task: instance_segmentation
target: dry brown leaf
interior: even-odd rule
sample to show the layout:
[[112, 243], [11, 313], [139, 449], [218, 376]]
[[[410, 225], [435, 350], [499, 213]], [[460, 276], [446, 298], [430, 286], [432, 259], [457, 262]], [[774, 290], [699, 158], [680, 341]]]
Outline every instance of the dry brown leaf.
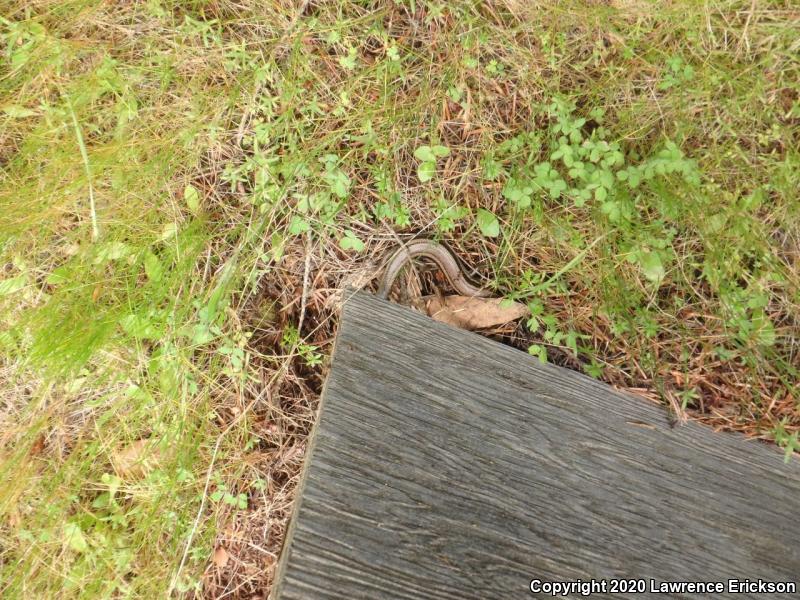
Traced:
[[44, 450], [46, 438], [43, 433], [38, 435], [31, 447], [29, 451], [29, 456], [36, 456], [42, 453], [43, 449]]
[[8, 514], [8, 524], [11, 529], [14, 530], [18, 529], [22, 522], [22, 520], [18, 510], [16, 506], [12, 506]]
[[214, 551], [212, 560], [215, 565], [220, 568], [224, 568], [227, 564], [229, 559], [229, 554], [225, 548], [219, 545]]
[[141, 439], [133, 442], [118, 452], [114, 453], [111, 458], [114, 467], [118, 475], [122, 477], [141, 477], [158, 462], [159, 457], [157, 451], [148, 439]]
[[509, 302], [500, 298], [483, 298], [454, 295], [442, 298], [434, 297], [429, 299], [426, 303], [427, 313], [435, 320], [461, 328], [470, 330], [487, 328], [507, 323], [527, 315], [529, 311], [525, 305], [517, 302]]

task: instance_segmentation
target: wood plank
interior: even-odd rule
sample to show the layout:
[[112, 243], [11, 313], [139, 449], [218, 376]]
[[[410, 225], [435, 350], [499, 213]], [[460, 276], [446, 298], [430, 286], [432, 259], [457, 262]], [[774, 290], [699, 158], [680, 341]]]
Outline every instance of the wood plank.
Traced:
[[618, 578], [651, 578], [657, 581], [724, 581], [730, 578], [796, 582], [800, 569], [800, 462], [785, 464], [778, 449], [731, 433], [716, 433], [696, 423], [672, 429], [662, 408], [571, 371], [539, 363], [538, 359], [475, 334], [450, 328], [410, 310], [357, 292], [346, 303], [299, 502], [283, 551], [274, 596], [283, 600], [302, 598], [505, 598], [529, 596], [530, 579], [559, 581]]

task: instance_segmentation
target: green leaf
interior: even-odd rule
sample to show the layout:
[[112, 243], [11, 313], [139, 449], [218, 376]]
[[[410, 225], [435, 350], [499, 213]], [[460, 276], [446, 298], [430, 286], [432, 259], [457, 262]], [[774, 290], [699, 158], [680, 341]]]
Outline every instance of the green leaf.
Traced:
[[661, 281], [665, 275], [665, 270], [659, 253], [654, 251], [645, 251], [639, 253], [639, 259], [638, 261], [643, 273], [647, 279], [656, 283]]
[[173, 237], [177, 234], [178, 228], [177, 223], [172, 222], [170, 223], [166, 223], [163, 227], [161, 235], [161, 240], [164, 241], [168, 240]]
[[490, 180], [494, 180], [500, 176], [504, 171], [502, 163], [491, 158], [487, 157], [484, 161], [483, 166], [483, 175], [485, 179]]
[[418, 160], [422, 162], [435, 162], [436, 158], [435, 154], [430, 146], [421, 146], [416, 149], [414, 153], [414, 157]]
[[613, 201], [609, 201], [602, 204], [601, 210], [608, 218], [613, 224], [619, 221], [622, 215], [621, 205], [617, 202]]
[[436, 163], [437, 157], [449, 156], [450, 151], [447, 147], [439, 145], [435, 146], [421, 146], [416, 149], [414, 153], [414, 157], [421, 162], [418, 167], [417, 172], [419, 180], [423, 183], [432, 179], [435, 173]]
[[744, 197], [739, 202], [744, 210], [756, 210], [768, 199], [768, 195], [765, 189], [760, 187], [755, 189], [752, 193]]
[[69, 275], [70, 271], [66, 264], [61, 266], [57, 268], [46, 277], [46, 282], [51, 285], [58, 285], [67, 282], [69, 279]]
[[499, 222], [495, 214], [487, 210], [480, 208], [477, 212], [477, 223], [482, 234], [486, 237], [497, 237], [500, 232], [500, 227]]
[[191, 212], [196, 214], [198, 212], [200, 205], [200, 201], [199, 194], [198, 190], [191, 185], [187, 185], [184, 190], [184, 198], [186, 202], [187, 206]]
[[531, 204], [533, 190], [532, 186], [512, 178], [510, 178], [506, 183], [502, 191], [502, 194], [506, 199], [522, 208], [528, 208]]
[[27, 283], [27, 276], [25, 273], [9, 279], [0, 280], [0, 297], [13, 294], [23, 288]]
[[621, 181], [627, 181], [630, 188], [633, 189], [637, 188], [641, 181], [641, 172], [636, 166], [631, 166], [616, 173], [617, 178]]
[[534, 356], [537, 356], [542, 364], [546, 364], [548, 359], [546, 348], [543, 345], [534, 344], [528, 347], [528, 353]]
[[549, 162], [544, 162], [535, 166], [534, 170], [536, 174], [535, 182], [542, 188], [547, 190], [550, 196], [554, 199], [558, 199], [563, 191], [567, 189], [567, 184], [560, 176], [558, 172], [553, 168]]
[[214, 334], [206, 323], [198, 323], [193, 328], [191, 334], [192, 343], [199, 346], [209, 342], [215, 338]]
[[340, 246], [345, 250], [349, 250], [351, 249], [360, 252], [364, 250], [365, 246], [363, 242], [357, 237], [353, 231], [347, 230], [344, 237], [340, 238]]
[[354, 48], [350, 48], [348, 51], [348, 55], [339, 57], [338, 61], [341, 66], [348, 70], [354, 70], [357, 65], [357, 50]]
[[424, 145], [417, 148], [414, 153], [416, 159], [423, 162], [431, 162], [440, 157], [447, 157], [450, 153], [450, 149], [443, 145], [428, 146]]
[[75, 551], [81, 553], [88, 551], [89, 547], [85, 537], [79, 525], [73, 522], [69, 522], [64, 525], [64, 538], [69, 547]]
[[151, 252], [149, 252], [145, 255], [144, 264], [145, 272], [149, 280], [156, 283], [162, 280], [163, 271], [161, 263], [157, 256]]
[[560, 178], [556, 178], [550, 182], [548, 186], [548, 190], [550, 195], [553, 199], [558, 199], [563, 191], [567, 190], [567, 184], [564, 180]]
[[757, 330], [755, 338], [757, 343], [764, 346], [774, 346], [776, 339], [776, 335], [774, 326], [768, 318], [765, 319], [760, 328]]
[[130, 314], [120, 319], [120, 324], [126, 333], [131, 336], [138, 339], [157, 339], [160, 335], [159, 331], [151, 322], [148, 318], [140, 315]]
[[296, 215], [292, 219], [289, 226], [289, 230], [290, 234], [295, 235], [306, 232], [310, 229], [310, 225], [307, 221]]
[[595, 189], [595, 197], [598, 201], [602, 202], [606, 199], [608, 194], [606, 188], [605, 188], [601, 186]]
[[325, 178], [328, 182], [331, 190], [338, 198], [343, 199], [348, 197], [351, 182], [349, 177], [340, 169], [332, 169], [326, 173]]
[[37, 115], [36, 111], [17, 105], [8, 105], [4, 107], [3, 112], [13, 119], [25, 118]]
[[129, 256], [131, 250], [125, 243], [118, 241], [113, 241], [99, 246], [93, 262], [96, 264], [101, 264], [109, 261], [120, 260]]
[[435, 162], [423, 162], [418, 166], [417, 173], [420, 182], [426, 182], [432, 179], [435, 174], [436, 167]]

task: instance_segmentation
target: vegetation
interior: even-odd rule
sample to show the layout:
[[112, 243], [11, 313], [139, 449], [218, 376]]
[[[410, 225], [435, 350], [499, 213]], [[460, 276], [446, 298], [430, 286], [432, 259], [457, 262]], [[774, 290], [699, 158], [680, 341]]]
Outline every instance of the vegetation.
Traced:
[[380, 251], [396, 243], [396, 234], [417, 232], [449, 240], [501, 295], [529, 303], [533, 315], [525, 327], [502, 333], [509, 342], [722, 427], [776, 441], [790, 455], [800, 447], [798, 328], [800, 316], [800, 78], [797, 7], [788, 0], [649, 3], [637, 0], [515, 2], [353, 1], [264, 3], [251, 0], [0, 0], [0, 374], [3, 403], [0, 508], [0, 588], [4, 597], [163, 597], [170, 591], [212, 596], [252, 594], [269, 586], [332, 343], [337, 288], [369, 283]]

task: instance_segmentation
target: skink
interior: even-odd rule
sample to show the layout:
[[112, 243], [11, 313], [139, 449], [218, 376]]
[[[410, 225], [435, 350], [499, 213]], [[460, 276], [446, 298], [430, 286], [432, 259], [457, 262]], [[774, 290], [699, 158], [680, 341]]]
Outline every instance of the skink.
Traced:
[[460, 294], [464, 296], [487, 297], [491, 295], [490, 291], [476, 286], [467, 280], [455, 258], [448, 248], [443, 245], [428, 239], [414, 239], [405, 244], [392, 253], [386, 262], [385, 270], [380, 282], [378, 293], [380, 297], [386, 298], [400, 273], [407, 263], [416, 257], [423, 257], [432, 260], [442, 271], [454, 289]]

